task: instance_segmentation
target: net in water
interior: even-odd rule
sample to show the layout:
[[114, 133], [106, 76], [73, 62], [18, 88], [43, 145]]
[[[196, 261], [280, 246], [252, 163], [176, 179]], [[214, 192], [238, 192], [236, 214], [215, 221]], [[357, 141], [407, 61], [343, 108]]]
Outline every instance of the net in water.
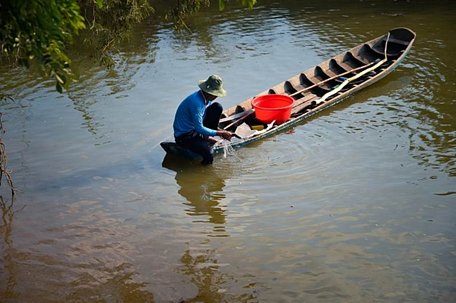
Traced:
[[223, 145], [223, 154], [224, 158], [227, 158], [227, 156], [233, 156], [238, 160], [240, 161], [240, 158], [236, 155], [235, 150], [232, 146], [230, 141], [222, 139], [221, 142], [222, 147]]

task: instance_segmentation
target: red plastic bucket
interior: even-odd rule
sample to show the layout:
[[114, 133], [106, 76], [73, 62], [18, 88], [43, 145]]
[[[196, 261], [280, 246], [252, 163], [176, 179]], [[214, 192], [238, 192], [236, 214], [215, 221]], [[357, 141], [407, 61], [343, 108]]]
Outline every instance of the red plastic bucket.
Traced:
[[270, 123], [275, 120], [278, 125], [289, 120], [291, 115], [292, 106], [294, 101], [294, 99], [287, 95], [269, 94], [267, 95], [263, 95], [256, 97], [252, 100], [252, 105], [255, 110], [255, 114], [257, 119], [264, 123]]

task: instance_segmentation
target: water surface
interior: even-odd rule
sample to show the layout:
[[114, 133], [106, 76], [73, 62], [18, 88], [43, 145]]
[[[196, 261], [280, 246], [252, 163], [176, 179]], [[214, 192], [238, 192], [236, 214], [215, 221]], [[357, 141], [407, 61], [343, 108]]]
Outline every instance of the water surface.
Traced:
[[[75, 59], [80, 78], [67, 94], [59, 95], [50, 83], [43, 83], [21, 69], [0, 68], [0, 88], [15, 99], [1, 101], [9, 164], [18, 192], [13, 214], [5, 211], [0, 229], [0, 297], [2, 302], [201, 302], [449, 302], [456, 300], [455, 224], [456, 170], [456, 82], [453, 32], [456, 8], [450, 0], [431, 4], [425, 1], [401, 2], [366, 1], [343, 5], [336, 1], [287, 1], [262, 1], [252, 10], [232, 6], [223, 12], [208, 8], [187, 21], [193, 32], [178, 32], [169, 24], [149, 20], [137, 28], [115, 58], [118, 63], [113, 72], [94, 65], [83, 52]], [[221, 100], [227, 108], [336, 54], [400, 26], [409, 27], [417, 33], [417, 41], [407, 58], [393, 74], [336, 106], [287, 131], [237, 151], [235, 157], [217, 157], [213, 166], [207, 167], [166, 157], [158, 143], [172, 136], [171, 126], [175, 109], [183, 98], [197, 89], [196, 82], [215, 72], [223, 77], [229, 95]], [[11, 203], [5, 193], [5, 205]]]

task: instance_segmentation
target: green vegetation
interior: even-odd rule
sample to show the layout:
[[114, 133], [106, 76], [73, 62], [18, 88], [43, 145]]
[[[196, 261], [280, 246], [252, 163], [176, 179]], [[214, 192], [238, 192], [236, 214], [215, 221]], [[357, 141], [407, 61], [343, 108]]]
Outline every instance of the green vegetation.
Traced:
[[55, 78], [57, 91], [62, 92], [63, 88], [67, 88], [73, 76], [70, 66], [71, 61], [68, 55], [67, 49], [82, 29], [90, 33], [91, 41], [98, 41], [94, 45], [95, 49], [101, 50], [101, 58], [107, 58], [106, 54], [109, 46], [135, 23], [141, 21], [151, 13], [152, 9], [148, 0], [16, 0], [7, 0], [0, 3], [0, 32], [1, 56], [8, 59], [14, 64], [18, 64], [27, 67], [35, 66], [43, 73], [46, 78], [51, 77]]
[[72, 75], [69, 67], [70, 61], [66, 53], [65, 48], [79, 31], [85, 28], [84, 19], [80, 14], [77, 2], [73, 0], [7, 0], [0, 3], [0, 40], [2, 57], [7, 57], [15, 63], [28, 67], [32, 64], [36, 64], [44, 74], [55, 78], [57, 90], [61, 92], [63, 88], [68, 82]]
[[[154, 12], [149, 0], [1, 0], [0, 5], [0, 59], [29, 68], [34, 66], [41, 71], [45, 78], [54, 78], [57, 91], [62, 92], [74, 78], [71, 68], [71, 61], [68, 54], [68, 46], [76, 40], [94, 50], [101, 63], [108, 67], [113, 65], [110, 53], [115, 45], [125, 37], [134, 24], [141, 22]], [[165, 17], [171, 18], [178, 24], [184, 24], [182, 18], [212, 4], [210, 0], [178, 0], [165, 3], [170, 7]], [[246, 6], [253, 7], [257, 0], [237, 0]], [[229, 0], [216, 0], [220, 9], [224, 9]]]

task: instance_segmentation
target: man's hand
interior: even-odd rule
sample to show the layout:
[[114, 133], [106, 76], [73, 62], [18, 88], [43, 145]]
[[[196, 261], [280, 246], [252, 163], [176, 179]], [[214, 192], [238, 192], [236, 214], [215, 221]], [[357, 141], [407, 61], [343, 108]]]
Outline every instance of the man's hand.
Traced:
[[231, 138], [232, 138], [234, 134], [228, 131], [224, 130], [218, 130], [217, 132], [217, 136], [223, 137], [222, 138], [227, 140], [231, 140]]
[[216, 138], [212, 137], [208, 137], [207, 140], [209, 143], [213, 145], [217, 143], [218, 141]]

